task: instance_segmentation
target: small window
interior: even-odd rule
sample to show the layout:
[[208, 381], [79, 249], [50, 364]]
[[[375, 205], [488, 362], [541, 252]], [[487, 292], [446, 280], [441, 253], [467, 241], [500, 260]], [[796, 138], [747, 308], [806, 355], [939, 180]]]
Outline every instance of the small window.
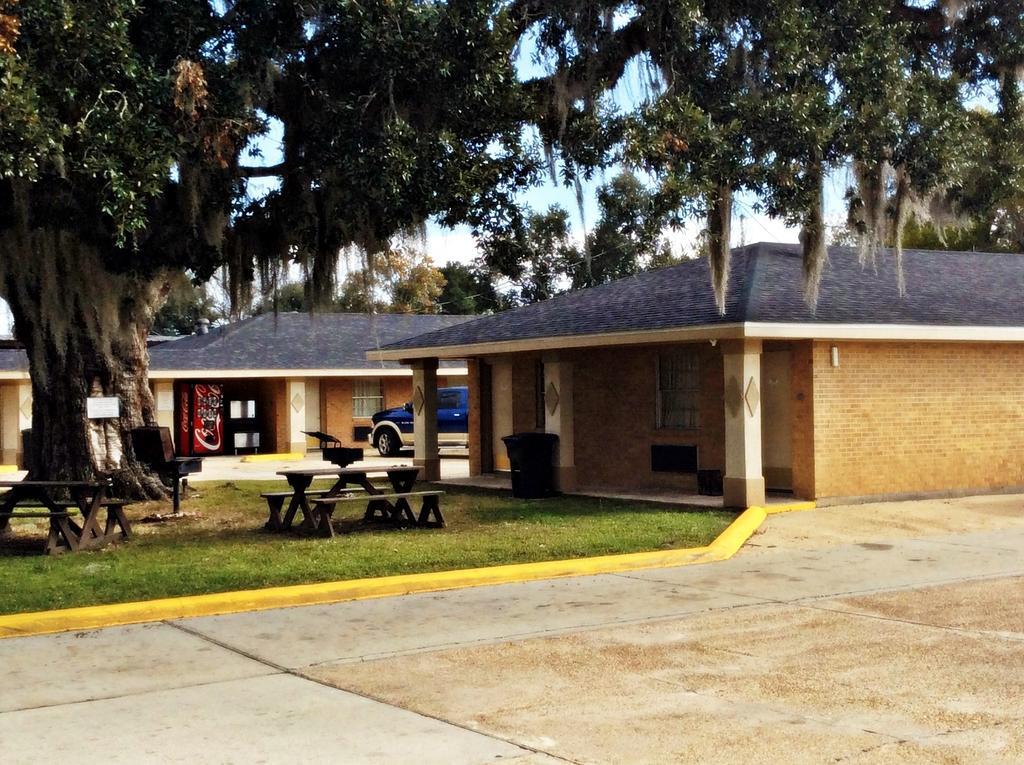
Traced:
[[460, 396], [458, 391], [444, 391], [439, 392], [438, 401], [438, 409], [456, 409], [460, 408]]
[[697, 350], [675, 350], [660, 354], [658, 362], [658, 399], [657, 424], [659, 428], [672, 429], [694, 429], [699, 427], [700, 379], [699, 356]]
[[230, 419], [254, 419], [256, 416], [255, 412], [256, 408], [256, 402], [252, 400], [243, 401], [239, 400], [232, 400], [229, 404], [229, 415]]
[[353, 417], [370, 417], [377, 412], [383, 409], [383, 397], [380, 379], [372, 378], [370, 379], [358, 379], [354, 381], [353, 396]]

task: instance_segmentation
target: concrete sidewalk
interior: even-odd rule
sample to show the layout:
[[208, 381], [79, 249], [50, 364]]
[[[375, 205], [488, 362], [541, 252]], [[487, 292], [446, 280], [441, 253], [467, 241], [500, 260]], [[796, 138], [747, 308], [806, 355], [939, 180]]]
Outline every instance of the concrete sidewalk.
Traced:
[[397, 763], [710, 762], [1024, 762], [1024, 606], [1024, 500], [1006, 497], [888, 506], [859, 506], [772, 517], [751, 548], [729, 561], [710, 565], [527, 583], [0, 641], [0, 756], [6, 764], [59, 758], [69, 762], [295, 762]]

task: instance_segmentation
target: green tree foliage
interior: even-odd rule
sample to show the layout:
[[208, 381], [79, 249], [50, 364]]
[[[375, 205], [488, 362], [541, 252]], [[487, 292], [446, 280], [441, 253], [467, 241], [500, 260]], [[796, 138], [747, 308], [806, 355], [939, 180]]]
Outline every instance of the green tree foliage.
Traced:
[[662, 237], [662, 219], [657, 210], [655, 197], [634, 174], [627, 171], [618, 175], [609, 183], [598, 188], [597, 199], [600, 216], [593, 230], [587, 235], [587, 245], [581, 260], [569, 265], [568, 271], [573, 289], [592, 286], [634, 274], [652, 267], [667, 265], [672, 260], [670, 249]]
[[[254, 306], [252, 310], [252, 315], [261, 315], [266, 313], [285, 312], [309, 312], [311, 308], [307, 293], [306, 285], [297, 281], [289, 281], [278, 285], [276, 289], [264, 295]], [[334, 308], [328, 304], [327, 309]]]
[[216, 323], [224, 318], [220, 307], [205, 284], [197, 284], [185, 272], [178, 272], [171, 275], [168, 280], [168, 294], [161, 308], [156, 312], [152, 329], [152, 334], [173, 336], [192, 334], [200, 318]]
[[486, 238], [483, 243], [483, 268], [488, 268], [509, 279], [516, 285], [509, 297], [516, 303], [528, 303], [546, 299], [567, 289], [578, 289], [604, 283], [649, 269], [672, 264], [676, 260], [663, 236], [664, 214], [658, 207], [657, 194], [649, 189], [631, 172], [623, 171], [597, 190], [599, 217], [583, 246], [572, 237], [569, 212], [559, 207], [552, 207], [545, 214], [527, 213], [513, 234]]
[[[532, 153], [522, 144], [524, 116], [511, 53], [519, 38], [494, 0], [440, 2], [320, 3], [181, 0], [102, 0], [79, 4], [63, 0], [2, 0], [0, 40], [0, 293], [11, 305], [16, 331], [29, 353], [35, 405], [32, 463], [40, 476], [76, 478], [115, 473], [121, 490], [133, 495], [159, 493], [140, 471], [125, 434], [132, 426], [156, 420], [146, 378], [145, 342], [172, 271], [186, 268], [202, 279], [226, 265], [234, 305], [247, 305], [252, 284], [276, 285], [293, 262], [303, 268], [313, 299], [333, 296], [339, 255], [353, 247], [365, 255], [369, 270], [397, 233], [419, 229], [427, 218], [480, 225], [510, 217], [515, 190], [535, 174]], [[252, 140], [264, 133], [273, 119], [284, 125], [284, 162], [272, 167], [253, 154]], [[121, 396], [123, 417], [118, 422], [92, 423], [85, 416], [85, 397], [95, 392]], [[279, 178], [279, 187], [257, 200], [247, 196], [247, 179], [263, 176]], [[400, 298], [411, 307], [424, 297], [415, 292]]]
[[[740, 190], [756, 197], [760, 210], [802, 227], [808, 300], [814, 300], [824, 258], [823, 183], [831, 169], [852, 166], [855, 182], [849, 196], [850, 217], [865, 261], [873, 259], [887, 240], [897, 241], [912, 209], [955, 215], [958, 209], [1002, 207], [1020, 185], [1020, 75], [1024, 61], [1024, 17], [1020, 0], [966, 0], [960, 3], [887, 0], [773, 0], [757, 3], [654, 0], [623, 6], [582, 2], [544, 3], [537, 34], [553, 75], [527, 84], [527, 91], [549, 106], [540, 122], [545, 140], [559, 148], [569, 178], [616, 158], [646, 170], [658, 179], [658, 203], [670, 220], [695, 214], [706, 218], [713, 278], [721, 302], [728, 282], [728, 250], [733, 196]], [[607, 93], [626, 75], [630, 62], [648, 72], [651, 94], [636, 109], [615, 111]], [[993, 92], [996, 114], [986, 127], [971, 117], [977, 96]], [[973, 184], [964, 172], [987, 164], [989, 180]]]
[[437, 313], [439, 309], [438, 302], [445, 286], [444, 276], [416, 246], [403, 245], [390, 248], [377, 258], [372, 272], [365, 268], [352, 270], [346, 277], [341, 287], [340, 293], [332, 305], [337, 309], [352, 312], [399, 313]]
[[565, 290], [563, 279], [568, 267], [582, 261], [582, 255], [572, 238], [569, 214], [564, 208], [553, 206], [543, 213], [528, 212], [516, 226], [486, 238], [481, 242], [482, 258], [487, 267], [508, 278], [513, 285], [508, 298], [514, 303], [527, 304], [547, 299]]
[[[339, 256], [356, 249], [371, 275], [398, 235], [417, 231], [428, 218], [473, 226], [494, 271], [513, 274], [521, 300], [541, 299], [564, 287], [557, 273], [572, 257], [564, 210], [535, 214], [517, 207], [517, 192], [537, 179], [540, 167], [530, 125], [553, 157], [550, 170], [570, 186], [592, 177], [598, 169], [624, 163], [654, 180], [650, 208], [670, 224], [696, 215], [705, 219], [714, 286], [724, 302], [734, 194], [754, 195], [759, 210], [802, 226], [808, 301], [813, 302], [824, 259], [823, 183], [831, 170], [848, 165], [856, 180], [848, 198], [851, 224], [866, 262], [889, 240], [898, 244], [911, 213], [989, 220], [997, 237], [1020, 239], [1024, 159], [1020, 75], [1024, 68], [1024, 17], [1021, 0], [648, 0], [395, 0], [385, 3], [224, 0], [0, 0], [0, 286], [30, 357], [36, 406], [32, 462], [50, 477], [88, 477], [98, 472], [134, 473], [133, 453], [122, 437], [127, 428], [156, 417], [145, 381], [145, 338], [173, 270], [187, 269], [202, 279], [226, 265], [230, 297], [246, 305], [251, 284], [274, 285], [297, 262], [315, 300], [333, 296]], [[89, 424], [83, 412], [88, 392], [122, 395], [124, 417], [119, 423]], [[270, 166], [252, 151], [272, 122], [283, 126], [283, 161]], [[615, 98], [617, 86], [646, 79], [646, 98], [625, 108]], [[248, 179], [272, 176], [279, 184], [259, 199], [248, 196]], [[626, 254], [609, 260], [608, 275], [632, 268]], [[605, 277], [592, 257], [583, 284]], [[520, 54], [534, 58], [526, 79], [517, 75]], [[993, 104], [987, 115], [975, 111], [979, 99]], [[412, 306], [424, 292], [401, 298]]]
[[438, 305], [442, 314], [456, 315], [493, 313], [508, 307], [508, 300], [497, 291], [490, 275], [480, 265], [468, 265], [455, 262], [450, 262], [439, 270], [446, 282], [438, 300]]

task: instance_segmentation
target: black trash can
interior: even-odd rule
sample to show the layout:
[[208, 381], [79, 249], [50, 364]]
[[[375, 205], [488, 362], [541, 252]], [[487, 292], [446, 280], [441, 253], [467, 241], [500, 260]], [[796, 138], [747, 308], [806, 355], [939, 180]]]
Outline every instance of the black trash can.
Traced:
[[553, 467], [554, 452], [558, 439], [557, 435], [547, 433], [525, 432], [503, 437], [511, 465], [512, 495], [517, 498], [544, 498], [554, 494]]

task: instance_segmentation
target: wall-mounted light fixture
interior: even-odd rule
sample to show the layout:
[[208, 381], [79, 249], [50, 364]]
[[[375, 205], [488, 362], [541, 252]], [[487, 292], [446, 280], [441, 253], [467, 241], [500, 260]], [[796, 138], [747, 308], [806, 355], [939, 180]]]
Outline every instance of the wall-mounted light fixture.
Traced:
[[831, 367], [838, 368], [840, 365], [839, 348], [833, 344], [830, 349], [830, 357]]

